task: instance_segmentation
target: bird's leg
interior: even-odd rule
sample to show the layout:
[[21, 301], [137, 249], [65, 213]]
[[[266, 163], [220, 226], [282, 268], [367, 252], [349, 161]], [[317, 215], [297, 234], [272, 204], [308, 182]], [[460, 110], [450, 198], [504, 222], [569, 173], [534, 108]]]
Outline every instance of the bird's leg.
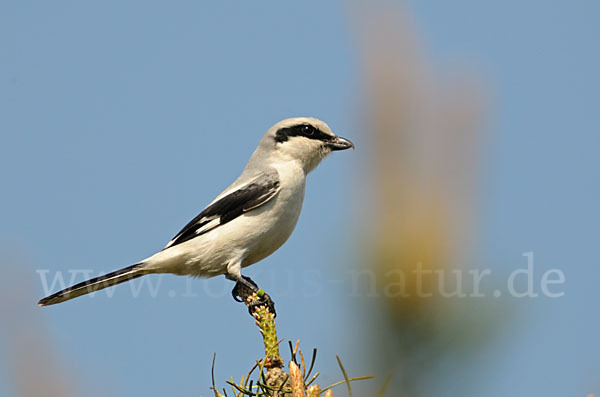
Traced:
[[[235, 301], [247, 303], [250, 314], [252, 315], [256, 308], [260, 306], [266, 306], [273, 315], [276, 316], [275, 305], [273, 301], [265, 291], [259, 288], [257, 284], [249, 277], [241, 275], [240, 276], [233, 274], [227, 273], [226, 278], [236, 282], [236, 283], [231, 293]], [[252, 294], [256, 294], [259, 299], [249, 303], [247, 300]]]

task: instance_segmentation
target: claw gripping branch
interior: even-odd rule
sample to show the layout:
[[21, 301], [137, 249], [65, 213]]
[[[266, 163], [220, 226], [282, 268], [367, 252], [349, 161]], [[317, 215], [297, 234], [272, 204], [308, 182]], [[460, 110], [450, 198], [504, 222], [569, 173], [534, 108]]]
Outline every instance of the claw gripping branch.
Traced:
[[[275, 326], [274, 315], [269, 309], [270, 308], [266, 305], [255, 306], [252, 316], [256, 319], [256, 324], [259, 328], [262, 335], [265, 349], [265, 368], [283, 367], [283, 362], [280, 356], [279, 347], [279, 343], [277, 338], [277, 334]], [[252, 294], [245, 301], [250, 308], [254, 302], [259, 301], [260, 298], [256, 294]]]

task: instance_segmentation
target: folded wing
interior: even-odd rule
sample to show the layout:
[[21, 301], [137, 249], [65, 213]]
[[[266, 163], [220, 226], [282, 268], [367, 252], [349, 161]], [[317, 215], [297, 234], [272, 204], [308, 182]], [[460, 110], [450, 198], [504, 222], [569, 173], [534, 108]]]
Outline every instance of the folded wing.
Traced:
[[206, 233], [220, 226], [229, 222], [245, 213], [257, 208], [271, 200], [278, 192], [280, 188], [280, 184], [277, 172], [262, 174], [252, 180], [247, 184], [243, 185], [239, 188], [230, 192], [212, 203], [190, 222], [167, 244], [166, 249], [182, 243]]

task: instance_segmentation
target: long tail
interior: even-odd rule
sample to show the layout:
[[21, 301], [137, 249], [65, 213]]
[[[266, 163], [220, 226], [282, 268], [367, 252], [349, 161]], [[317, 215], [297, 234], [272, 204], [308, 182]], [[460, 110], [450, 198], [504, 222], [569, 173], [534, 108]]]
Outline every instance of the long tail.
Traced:
[[140, 264], [135, 264], [98, 277], [87, 280], [60, 291], [42, 299], [38, 303], [39, 306], [46, 306], [61, 303], [68, 300], [124, 282], [140, 277], [150, 272]]

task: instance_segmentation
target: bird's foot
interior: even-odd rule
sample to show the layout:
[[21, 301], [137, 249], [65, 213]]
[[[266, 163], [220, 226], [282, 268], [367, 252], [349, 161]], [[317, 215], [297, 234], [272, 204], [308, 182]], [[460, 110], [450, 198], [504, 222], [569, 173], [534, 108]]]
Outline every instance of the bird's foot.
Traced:
[[[273, 301], [265, 291], [259, 288], [257, 284], [249, 277], [245, 276], [241, 276], [241, 279], [238, 279], [232, 291], [232, 295], [235, 301], [247, 304], [250, 314], [253, 315], [257, 308], [262, 306], [266, 306], [268, 310], [276, 317], [275, 306]], [[250, 300], [248, 299], [255, 293], [258, 299]]]
[[260, 289], [256, 292], [258, 299], [252, 301], [248, 304], [249, 314], [253, 315], [257, 308], [264, 306], [268, 309], [269, 312], [273, 314], [274, 317], [276, 317], [275, 303], [267, 293], [264, 290]]
[[231, 292], [234, 299], [238, 302], [246, 302], [247, 298], [258, 291], [259, 291], [258, 285], [249, 277], [245, 276], [241, 276], [242, 278], [241, 280], [237, 280], [235, 285]]

